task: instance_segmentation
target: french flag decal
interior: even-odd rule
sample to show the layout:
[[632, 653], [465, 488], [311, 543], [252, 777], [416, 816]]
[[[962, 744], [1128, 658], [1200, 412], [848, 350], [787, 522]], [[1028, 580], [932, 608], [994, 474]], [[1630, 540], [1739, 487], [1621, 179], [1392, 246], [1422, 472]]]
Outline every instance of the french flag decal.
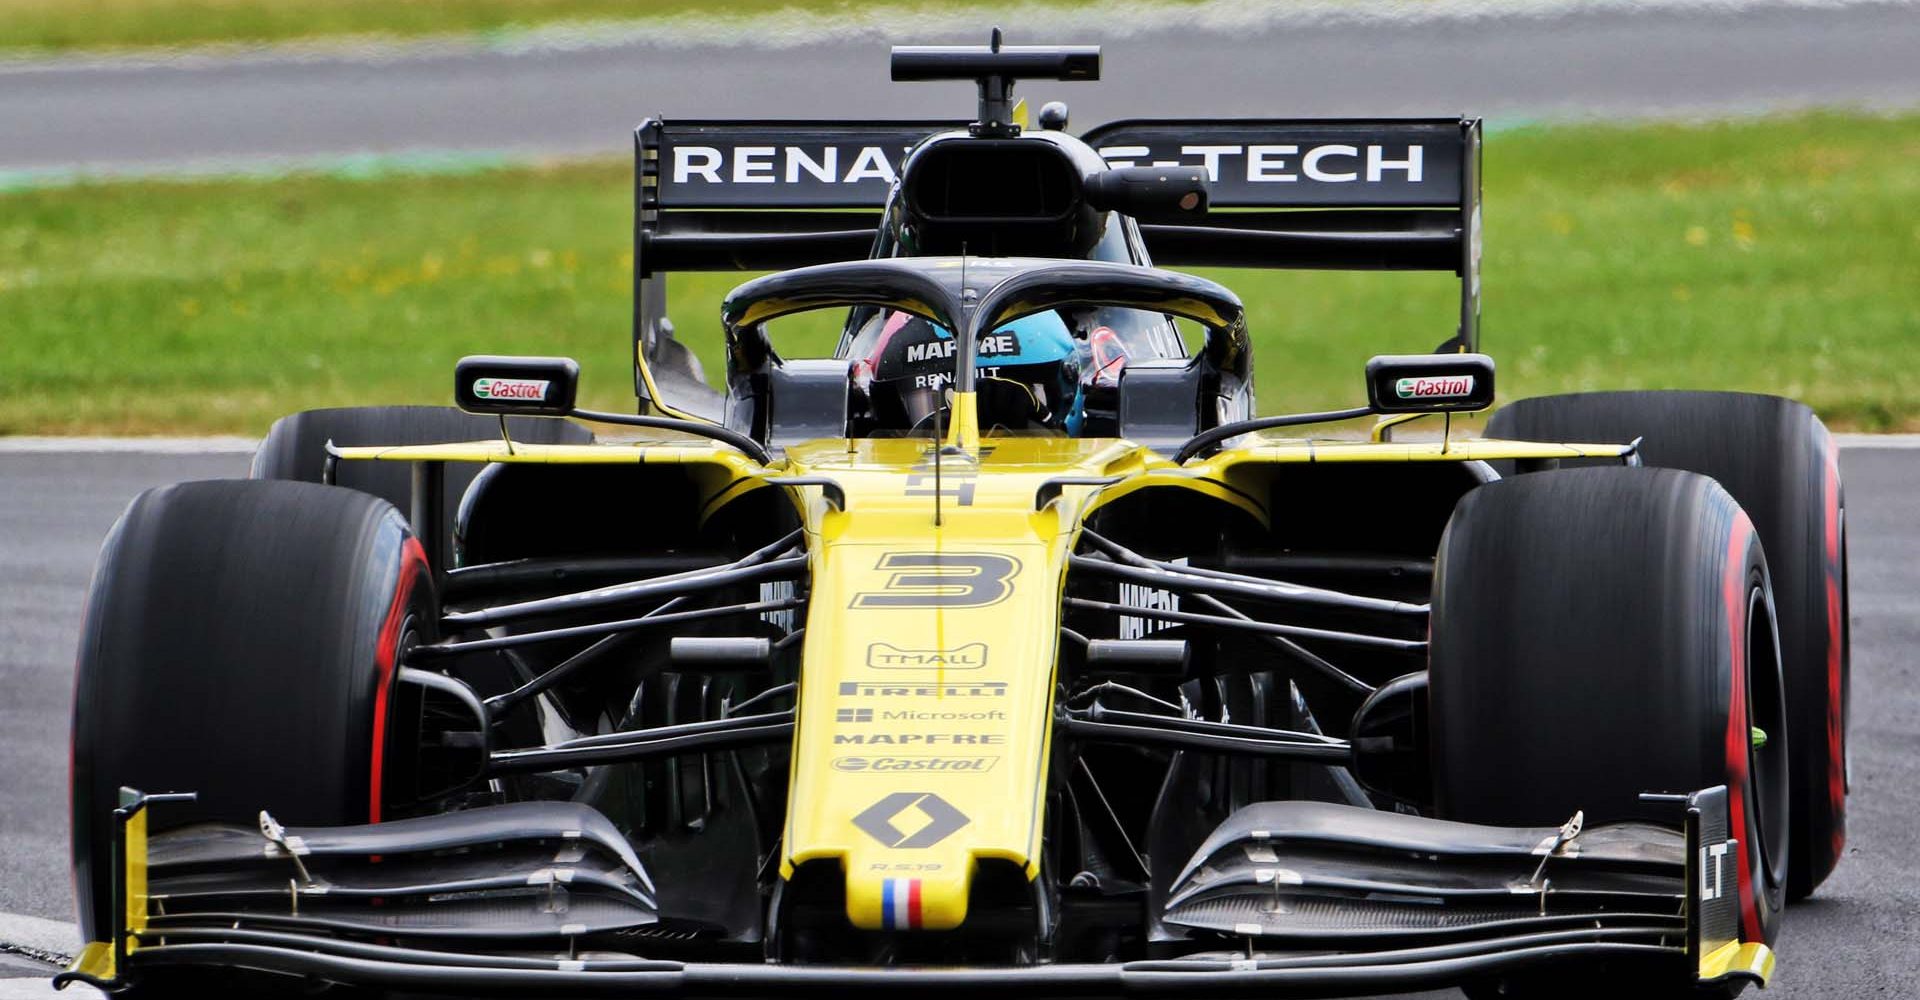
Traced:
[[922, 897], [922, 879], [885, 878], [882, 887], [882, 917], [884, 929], [919, 929], [922, 925], [921, 901]]

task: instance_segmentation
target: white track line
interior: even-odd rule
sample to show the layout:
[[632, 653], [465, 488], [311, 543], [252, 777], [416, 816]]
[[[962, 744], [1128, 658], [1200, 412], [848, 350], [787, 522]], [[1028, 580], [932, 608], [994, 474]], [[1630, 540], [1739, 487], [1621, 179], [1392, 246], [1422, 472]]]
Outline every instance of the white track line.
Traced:
[[28, 915], [0, 913], [0, 941], [45, 951], [70, 954], [76, 951], [80, 944], [78, 928], [75, 924]]
[[53, 437], [20, 436], [16, 437], [0, 437], [0, 454], [87, 454], [110, 453], [184, 454], [252, 454], [259, 444], [258, 439], [236, 436], [188, 437]]
[[54, 991], [49, 978], [25, 978], [0, 979], [0, 1000], [71, 1000], [89, 1000], [93, 998], [103, 998], [108, 995], [84, 986], [74, 985], [63, 991]]
[[[0, 942], [23, 946], [43, 951], [70, 954], [78, 950], [80, 943], [78, 928], [74, 924], [27, 915], [0, 913]], [[62, 992], [55, 992], [49, 982], [54, 970], [50, 968], [43, 974], [33, 974], [11, 978], [0, 978], [0, 1000], [38, 1000], [55, 997], [70, 998], [101, 997], [101, 993], [82, 987], [72, 987]], [[30, 968], [32, 963], [14, 956], [5, 956], [9, 962], [7, 969]]]
[[1844, 433], [1832, 435], [1841, 449], [1872, 450], [1905, 450], [1920, 449], [1920, 434], [1875, 434]]

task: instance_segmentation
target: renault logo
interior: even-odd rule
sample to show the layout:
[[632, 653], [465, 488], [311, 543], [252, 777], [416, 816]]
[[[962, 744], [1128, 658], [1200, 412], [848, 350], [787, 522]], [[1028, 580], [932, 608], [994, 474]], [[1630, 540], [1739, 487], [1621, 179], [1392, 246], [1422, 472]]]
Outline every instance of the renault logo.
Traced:
[[971, 820], [953, 806], [932, 793], [896, 792], [885, 797], [855, 816], [852, 821], [856, 827], [886, 847], [897, 849], [915, 849], [932, 847], [966, 826]]

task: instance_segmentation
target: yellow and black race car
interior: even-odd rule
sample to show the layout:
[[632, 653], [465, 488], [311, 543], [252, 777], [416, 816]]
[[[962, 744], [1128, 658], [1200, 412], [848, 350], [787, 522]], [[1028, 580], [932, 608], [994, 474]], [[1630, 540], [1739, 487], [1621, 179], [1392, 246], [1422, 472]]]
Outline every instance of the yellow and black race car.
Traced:
[[[452, 407], [305, 411], [275, 424], [247, 481], [179, 483], [137, 497], [107, 540], [87, 611], [74, 719], [73, 854], [87, 949], [63, 978], [150, 996], [296, 994], [728, 996], [1001, 991], [1010, 996], [1346, 995], [1460, 984], [1479, 996], [1556, 995], [1591, 986], [1640, 997], [1733, 994], [1768, 977], [1784, 903], [1821, 883], [1844, 842], [1847, 628], [1844, 506], [1832, 440], [1806, 406], [1767, 396], [1636, 391], [1525, 400], [1497, 412], [1485, 438], [1392, 439], [1405, 421], [1490, 407], [1495, 366], [1477, 352], [1480, 126], [1476, 120], [1125, 121], [1074, 137], [1058, 104], [1029, 128], [1010, 94], [1017, 78], [1095, 79], [1097, 49], [999, 46], [895, 49], [895, 78], [977, 80], [980, 110], [972, 123], [646, 122], [638, 129], [634, 415], [580, 411], [569, 359], [475, 356], [458, 363]], [[1231, 290], [1154, 264], [1447, 270], [1461, 276], [1459, 328], [1433, 353], [1372, 358], [1352, 410], [1257, 417], [1244, 309]], [[722, 308], [728, 372], [713, 394], [663, 316], [669, 272], [774, 270], [735, 289]], [[789, 358], [779, 320], [826, 311], [843, 332], [831, 359]], [[1369, 439], [1301, 437], [1299, 427], [1379, 415]]]

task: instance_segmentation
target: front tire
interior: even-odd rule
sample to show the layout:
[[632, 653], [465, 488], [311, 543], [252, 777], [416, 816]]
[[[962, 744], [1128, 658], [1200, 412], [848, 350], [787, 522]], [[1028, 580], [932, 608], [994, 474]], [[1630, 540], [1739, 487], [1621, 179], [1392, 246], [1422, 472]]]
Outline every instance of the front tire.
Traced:
[[1787, 699], [1790, 762], [1792, 843], [1788, 886], [1790, 899], [1808, 896], [1832, 872], [1844, 850], [1846, 831], [1848, 697], [1850, 689], [1850, 644], [1844, 495], [1835, 443], [1809, 407], [1790, 399], [1756, 394], [1688, 391], [1591, 392], [1521, 400], [1498, 411], [1489, 422], [1487, 436], [1535, 441], [1624, 442], [1643, 437], [1640, 451], [1645, 465], [1698, 472], [1716, 479], [1751, 516], [1768, 559], [1777, 612]]
[[[1749, 517], [1720, 486], [1703, 476], [1658, 469], [1594, 468], [1532, 474], [1482, 487], [1461, 500], [1443, 537], [1435, 568], [1430, 657], [1430, 697], [1437, 805], [1443, 818], [1505, 826], [1557, 826], [1584, 810], [1588, 827], [1631, 820], [1675, 825], [1672, 805], [1641, 802], [1642, 792], [1686, 792], [1726, 784], [1740, 854], [1741, 939], [1771, 944], [1784, 902], [1788, 830], [1784, 702], [1766, 561]], [[1605, 989], [1657, 996], [1680, 992], [1664, 982], [1620, 982], [1607, 978]], [[1548, 984], [1516, 977], [1492, 995], [1558, 995]], [[1754, 727], [1768, 732], [1764, 745], [1755, 748]]]
[[287, 482], [209, 481], [163, 486], [138, 495], [108, 535], [92, 584], [77, 663], [72, 738], [72, 852], [83, 939], [104, 940], [115, 930], [110, 903], [114, 838], [110, 816], [120, 787], [199, 793], [197, 802], [156, 807], [154, 829], [209, 819], [250, 824], [263, 808], [287, 825], [352, 825], [381, 819], [385, 713], [402, 649], [434, 629], [438, 610], [425, 556], [397, 511], [383, 500], [342, 488]]

